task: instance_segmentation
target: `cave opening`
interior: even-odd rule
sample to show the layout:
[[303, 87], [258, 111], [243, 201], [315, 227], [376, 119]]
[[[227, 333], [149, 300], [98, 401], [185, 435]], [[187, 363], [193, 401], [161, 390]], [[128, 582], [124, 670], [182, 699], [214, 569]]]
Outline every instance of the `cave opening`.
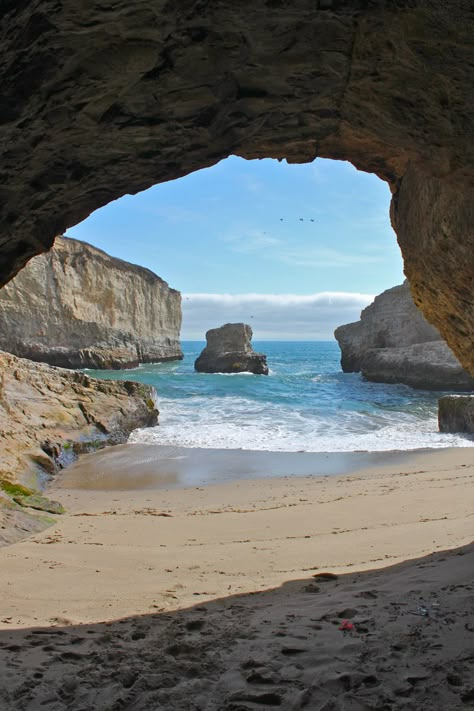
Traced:
[[[8, 710], [37, 704], [75, 709], [102, 706], [241, 708], [256, 705], [312, 707], [404, 705], [455, 708], [472, 702], [471, 627], [466, 621], [472, 550], [445, 551], [472, 541], [469, 477], [473, 461], [459, 451], [408, 461], [393, 453], [394, 469], [380, 473], [388, 455], [373, 459], [377, 476], [347, 477], [343, 485], [331, 478], [236, 488], [217, 499], [198, 485], [183, 491], [112, 495], [107, 491], [62, 496], [72, 515], [59, 517], [55, 527], [1, 554], [2, 638], [2, 702]], [[114, 199], [208, 168], [231, 154], [304, 163], [318, 157], [345, 160], [388, 181], [392, 191], [391, 214], [414, 299], [466, 366], [474, 374], [472, 85], [474, 80], [472, 0], [253, 0], [249, 2], [75, 2], [6, 0], [0, 9], [2, 66], [0, 212], [0, 285], [6, 283], [30, 258], [47, 250], [55, 237]], [[23, 474], [25, 446], [45, 462], [44, 437], [58, 443], [50, 414], [65, 386], [56, 382], [44, 396], [42, 377], [30, 403], [46, 402], [46, 417], [25, 406], [25, 392], [31, 383], [16, 361], [7, 359], [0, 387], [8, 405], [10, 448], [0, 458], [2, 475]], [[73, 391], [85, 384], [83, 409], [63, 408], [65, 428], [111, 421], [130, 398], [126, 390], [119, 407], [90, 404], [91, 378], [73, 372]], [[282, 432], [277, 417], [286, 393], [274, 388], [275, 418], [266, 424], [256, 403], [251, 410], [259, 442]], [[335, 404], [327, 383], [307, 371], [303, 389], [319, 385], [328, 414]], [[222, 379], [221, 388], [272, 387], [273, 382], [240, 377]], [[222, 406], [215, 407], [216, 422], [233, 427]], [[363, 409], [353, 396], [352, 435]], [[21, 537], [31, 528], [27, 512], [20, 512]], [[393, 416], [393, 400], [382, 403], [387, 425]], [[386, 571], [360, 571], [418, 558]], [[417, 400], [406, 415], [417, 417], [425, 405]], [[198, 436], [205, 431], [201, 422], [188, 418]], [[401, 677], [400, 660], [416, 672]], [[255, 596], [256, 591], [284, 584], [282, 589]], [[362, 643], [372, 654], [353, 654]], [[265, 471], [272, 471], [277, 463], [270, 456]]]
[[183, 324], [181, 337], [185, 340], [203, 340], [207, 330], [227, 322], [250, 322], [257, 340], [330, 340], [337, 325], [358, 319], [360, 310], [377, 294], [403, 281], [401, 255], [389, 220], [390, 194], [387, 184], [374, 175], [358, 171], [349, 162], [321, 159], [305, 164], [291, 164], [270, 159], [246, 160], [232, 156], [214, 166], [110, 203], [67, 232], [67, 236], [83, 240], [114, 256], [150, 269], [182, 292]]

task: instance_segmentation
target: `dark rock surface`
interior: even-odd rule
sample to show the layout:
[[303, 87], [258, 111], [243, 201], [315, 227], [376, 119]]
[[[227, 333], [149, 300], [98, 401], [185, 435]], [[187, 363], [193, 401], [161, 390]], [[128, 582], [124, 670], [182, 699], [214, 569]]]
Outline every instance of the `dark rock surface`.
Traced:
[[438, 418], [439, 430], [442, 432], [459, 433], [467, 433], [474, 434], [474, 396], [464, 396], [454, 395], [440, 398], [438, 405]]
[[251, 346], [252, 330], [249, 325], [241, 323], [228, 323], [218, 328], [209, 330], [206, 334], [207, 344], [195, 362], [195, 368], [198, 372], [217, 373], [227, 373], [250, 372], [255, 374], [268, 375], [268, 368], [265, 355], [255, 352]]
[[0, 291], [0, 348], [24, 358], [70, 368], [122, 368], [135, 367], [140, 363], [182, 359], [179, 337], [181, 322], [181, 295], [149, 270], [112, 257], [100, 250], [79, 240], [56, 238], [54, 248], [46, 254], [33, 258], [23, 270]]
[[467, 369], [474, 373], [474, 304], [472, 300], [474, 267], [474, 156], [473, 127], [474, 19], [471, 0], [298, 0], [292, 3], [271, 0], [167, 3], [143, 0], [90, 3], [4, 0], [0, 8], [0, 57], [2, 65], [0, 223], [0, 285], [12, 277], [30, 257], [51, 247], [54, 237], [113, 199], [214, 164], [231, 153], [248, 158], [285, 158], [292, 162], [307, 162], [318, 156], [345, 160], [388, 181], [393, 192], [391, 214], [415, 300]]
[[474, 390], [474, 378], [465, 371], [435, 328], [428, 323], [413, 301], [407, 280], [401, 285], [391, 288], [376, 297], [373, 303], [363, 310], [359, 321], [338, 327], [334, 333], [341, 349], [341, 367], [346, 372], [361, 372], [366, 379], [377, 382], [402, 383], [415, 388], [438, 390]]

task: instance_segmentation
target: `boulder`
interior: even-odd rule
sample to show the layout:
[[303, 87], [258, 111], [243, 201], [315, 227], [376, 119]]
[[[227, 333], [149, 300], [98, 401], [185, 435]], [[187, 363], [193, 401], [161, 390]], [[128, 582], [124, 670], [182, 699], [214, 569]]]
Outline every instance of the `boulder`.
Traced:
[[230, 373], [249, 372], [262, 375], [268, 375], [268, 368], [265, 355], [254, 351], [251, 344], [252, 330], [249, 325], [242, 323], [228, 323], [218, 328], [209, 330], [206, 334], [207, 344], [195, 362], [195, 368], [198, 372], [217, 373]]
[[112, 257], [99, 249], [78, 240], [58, 237], [52, 250], [46, 254], [35, 257], [10, 283], [0, 290], [0, 348], [19, 356], [61, 367], [107, 369], [136, 367], [140, 363], [182, 359], [179, 337], [181, 322], [181, 294], [149, 270]]
[[465, 396], [453, 395], [440, 398], [438, 404], [438, 418], [439, 430], [442, 432], [459, 433], [467, 433], [474, 434], [474, 396]]
[[341, 349], [341, 365], [344, 372], [361, 372], [366, 379], [374, 382], [401, 383], [416, 388], [436, 390], [454, 390], [465, 391], [474, 390], [474, 378], [465, 371], [435, 328], [428, 323], [413, 301], [407, 280], [403, 284], [387, 290], [375, 298], [373, 303], [363, 310], [359, 321], [338, 327], [334, 333]]

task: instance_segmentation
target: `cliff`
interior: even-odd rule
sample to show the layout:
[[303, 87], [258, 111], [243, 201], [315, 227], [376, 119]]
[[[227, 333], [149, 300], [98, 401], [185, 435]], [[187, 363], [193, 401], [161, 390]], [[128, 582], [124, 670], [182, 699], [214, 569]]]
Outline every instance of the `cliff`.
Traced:
[[69, 368], [129, 368], [141, 363], [178, 359], [182, 358], [179, 340], [181, 321], [181, 295], [149, 270], [112, 257], [92, 246], [73, 239], [58, 237], [51, 252], [36, 257], [6, 286], [0, 290], [0, 348], [21, 357]]
[[474, 390], [474, 379], [463, 368], [435, 328], [429, 324], [413, 302], [407, 281], [402, 284], [387, 290], [375, 298], [374, 302], [362, 311], [360, 321], [339, 327], [334, 331], [341, 350], [341, 367], [346, 372], [361, 372], [366, 379], [374, 382], [402, 383], [415, 388], [442, 390]]

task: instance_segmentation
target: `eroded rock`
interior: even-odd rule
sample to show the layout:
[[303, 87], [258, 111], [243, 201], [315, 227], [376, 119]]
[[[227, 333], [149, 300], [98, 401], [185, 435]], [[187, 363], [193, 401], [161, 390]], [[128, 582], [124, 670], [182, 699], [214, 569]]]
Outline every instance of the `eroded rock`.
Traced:
[[474, 157], [472, 96], [474, 19], [471, 0], [341, 0], [335, 2], [260, 0], [250, 3], [153, 3], [143, 0], [128, 3], [17, 2], [5, 0], [0, 9], [0, 57], [2, 66], [0, 228], [0, 283], [6, 282], [31, 257], [51, 247], [54, 237], [112, 200], [211, 165], [233, 153], [248, 159], [270, 157], [305, 163], [318, 156], [349, 160], [359, 169], [375, 173], [390, 184], [393, 194], [391, 213], [416, 303], [441, 333], [466, 368], [474, 375], [474, 304], [472, 299], [474, 266]]
[[401, 285], [391, 288], [376, 297], [373, 303], [363, 310], [359, 321], [338, 327], [334, 333], [341, 349], [341, 367], [346, 372], [360, 372], [367, 380], [388, 383], [402, 383], [415, 388], [438, 390], [454, 390], [465, 391], [474, 390], [474, 379], [463, 368], [437, 330], [429, 324], [414, 303], [407, 280]]
[[97, 380], [89, 377], [84, 373], [54, 367], [20, 358], [0, 351], [0, 480], [21, 481], [36, 489], [38, 468], [52, 474], [61, 464], [60, 455], [64, 446], [71, 447], [73, 443], [92, 441], [101, 445], [126, 441], [129, 433], [135, 428], [155, 425], [157, 421], [156, 394], [152, 387], [140, 383], [125, 381]]
[[228, 323], [218, 328], [207, 331], [206, 336], [207, 344], [195, 362], [195, 368], [198, 372], [217, 373], [230, 373], [249, 372], [262, 375], [268, 375], [268, 368], [265, 355], [254, 351], [251, 344], [252, 330], [249, 325], [241, 323]]
[[182, 359], [179, 337], [181, 322], [181, 294], [149, 270], [112, 257], [100, 250], [81, 241], [59, 237], [51, 251], [32, 259], [16, 277], [0, 291], [0, 348], [18, 356], [63, 367], [104, 369], [136, 367], [140, 363]]

